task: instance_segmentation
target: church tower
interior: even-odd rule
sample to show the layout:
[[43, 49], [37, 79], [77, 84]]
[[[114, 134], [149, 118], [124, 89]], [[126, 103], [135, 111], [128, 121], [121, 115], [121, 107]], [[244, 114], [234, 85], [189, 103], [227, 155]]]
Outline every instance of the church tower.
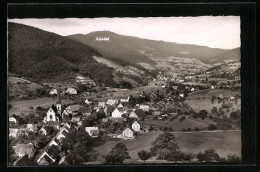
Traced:
[[58, 100], [56, 104], [57, 110], [57, 115], [58, 113], [61, 117], [61, 102], [60, 93], [60, 89], [57, 89], [57, 94]]

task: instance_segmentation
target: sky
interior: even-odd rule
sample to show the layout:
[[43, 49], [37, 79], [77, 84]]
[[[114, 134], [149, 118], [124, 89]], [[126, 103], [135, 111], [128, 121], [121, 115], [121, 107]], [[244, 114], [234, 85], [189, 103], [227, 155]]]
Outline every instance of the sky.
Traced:
[[52, 32], [64, 36], [75, 34], [87, 34], [96, 31], [103, 31], [105, 30], [117, 33], [123, 35], [132, 36], [149, 39], [180, 43], [191, 44], [207, 46], [213, 48], [217, 48], [230, 49], [240, 47], [240, 16], [202, 16], [200, 17], [162, 17], [140, 18], [87, 18], [79, 19], [81, 18], [47, 19], [8, 19], [9, 22], [21, 23], [27, 25], [36, 27], [46, 31]]

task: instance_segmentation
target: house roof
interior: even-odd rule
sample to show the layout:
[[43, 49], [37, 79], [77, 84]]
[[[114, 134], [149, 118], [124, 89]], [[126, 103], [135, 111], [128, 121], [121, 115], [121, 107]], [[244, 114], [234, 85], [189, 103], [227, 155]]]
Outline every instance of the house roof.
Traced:
[[88, 107], [80, 107], [78, 111], [82, 113], [91, 113], [92, 112], [92, 108]]
[[77, 104], [73, 105], [72, 105], [66, 108], [67, 109], [73, 111], [73, 112], [78, 111], [79, 111], [79, 109], [83, 106], [81, 106]]
[[50, 126], [57, 126], [61, 123], [58, 121], [48, 121], [43, 125]]
[[111, 105], [108, 105], [105, 110], [107, 112], [105, 113], [110, 113], [114, 111], [115, 109], [115, 107]]
[[16, 151], [14, 152], [19, 152], [21, 148], [22, 149], [28, 149], [29, 148], [34, 149], [34, 148], [33, 144], [18, 144], [16, 145], [14, 150]]
[[134, 111], [139, 118], [142, 118], [146, 116], [146, 114], [142, 109], [138, 109]]

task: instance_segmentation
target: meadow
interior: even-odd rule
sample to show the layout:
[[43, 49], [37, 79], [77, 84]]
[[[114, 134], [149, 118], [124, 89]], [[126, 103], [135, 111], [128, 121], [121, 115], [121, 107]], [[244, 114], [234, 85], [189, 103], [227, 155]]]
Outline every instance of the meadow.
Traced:
[[[176, 140], [179, 146], [181, 151], [188, 152], [198, 153], [199, 151], [203, 151], [209, 148], [214, 148], [219, 155], [223, 157], [229, 154], [236, 154], [241, 158], [241, 131], [201, 131], [197, 132], [173, 132], [176, 138]], [[149, 151], [152, 146], [152, 143], [161, 132], [148, 132], [150, 133], [139, 134], [135, 139], [131, 140], [126, 140], [112, 139], [104, 140], [103, 144], [98, 146], [94, 147], [93, 152], [97, 153], [97, 158], [94, 162], [104, 162], [104, 158], [101, 156], [108, 154], [112, 147], [116, 145], [117, 143], [122, 142], [125, 144], [128, 149], [129, 154], [131, 159], [126, 162], [138, 162], [139, 160], [137, 153], [142, 150]], [[157, 163], [162, 162], [151, 158], [150, 161]], [[148, 159], [147, 163], [149, 163]]]

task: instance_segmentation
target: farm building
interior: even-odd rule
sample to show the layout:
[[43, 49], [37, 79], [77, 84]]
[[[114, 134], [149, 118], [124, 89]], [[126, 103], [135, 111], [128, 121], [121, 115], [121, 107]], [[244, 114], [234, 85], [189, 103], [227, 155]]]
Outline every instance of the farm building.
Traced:
[[77, 90], [73, 88], [68, 88], [66, 92], [67, 93], [71, 95], [76, 95], [77, 94]]
[[58, 92], [57, 89], [53, 88], [52, 90], [51, 88], [50, 95], [57, 95]]
[[98, 137], [99, 133], [99, 131], [98, 127], [85, 127], [85, 131], [89, 133], [88, 134], [92, 137]]

